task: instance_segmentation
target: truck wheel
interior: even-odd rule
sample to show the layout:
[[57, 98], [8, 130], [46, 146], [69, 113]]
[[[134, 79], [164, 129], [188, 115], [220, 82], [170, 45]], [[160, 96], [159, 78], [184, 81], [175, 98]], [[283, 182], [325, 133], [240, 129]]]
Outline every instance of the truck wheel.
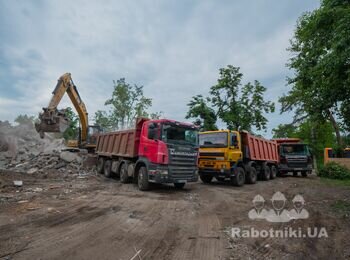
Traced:
[[298, 172], [293, 172], [293, 176], [296, 177], [298, 176]]
[[111, 171], [112, 161], [110, 160], [106, 160], [104, 164], [104, 172], [103, 170], [105, 177], [110, 178], [111, 176]]
[[186, 183], [174, 183], [174, 185], [176, 189], [180, 189], [184, 188], [185, 184]]
[[272, 165], [270, 171], [271, 171], [270, 175], [270, 179], [275, 179], [277, 175], [277, 170], [276, 166]]
[[104, 162], [105, 164], [104, 158], [100, 157], [98, 160], [97, 167], [97, 172], [101, 174], [103, 173], [104, 169]]
[[138, 186], [139, 190], [144, 191], [149, 190], [149, 186], [148, 175], [146, 167], [143, 166], [139, 168], [138, 175]]
[[254, 167], [250, 167], [250, 170], [248, 174], [247, 172], [246, 179], [246, 183], [251, 184], [255, 184], [257, 180], [257, 172], [255, 168]]
[[236, 172], [235, 176], [231, 177], [231, 180], [234, 185], [239, 187], [244, 185], [245, 181], [245, 172], [243, 168], [242, 167], [238, 167], [236, 168]]
[[270, 179], [271, 174], [270, 167], [268, 165], [264, 165], [263, 169], [262, 170], [262, 180], [267, 181]]
[[200, 180], [201, 178], [202, 182], [206, 183], [210, 183], [211, 182], [213, 177], [209, 175], [200, 175]]
[[302, 176], [303, 177], [307, 177], [307, 171], [303, 171], [301, 172]]
[[128, 167], [127, 163], [123, 163], [120, 170], [120, 179], [121, 183], [127, 183], [129, 182], [129, 178], [127, 168]]

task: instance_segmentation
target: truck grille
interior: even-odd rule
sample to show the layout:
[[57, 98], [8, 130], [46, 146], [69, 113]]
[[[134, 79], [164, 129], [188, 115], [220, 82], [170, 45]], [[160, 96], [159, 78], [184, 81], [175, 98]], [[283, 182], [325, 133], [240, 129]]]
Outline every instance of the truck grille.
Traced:
[[177, 179], [191, 179], [193, 176], [196, 169], [196, 164], [197, 158], [196, 156], [184, 155], [179, 155], [169, 154], [169, 170], [172, 177], [172, 178]]
[[295, 168], [302, 168], [307, 166], [307, 157], [305, 156], [296, 156], [290, 157], [292, 156], [287, 156], [286, 158], [288, 167]]

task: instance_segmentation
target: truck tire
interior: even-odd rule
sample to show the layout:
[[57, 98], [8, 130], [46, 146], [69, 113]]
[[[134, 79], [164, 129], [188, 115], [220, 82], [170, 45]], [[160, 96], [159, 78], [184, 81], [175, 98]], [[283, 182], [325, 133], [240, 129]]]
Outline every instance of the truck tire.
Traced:
[[183, 189], [185, 185], [185, 183], [174, 183], [175, 188], [178, 189]]
[[262, 176], [262, 180], [266, 181], [270, 180], [271, 173], [270, 168], [269, 166], [265, 164], [262, 169], [262, 173], [261, 171]]
[[257, 172], [255, 168], [256, 167], [251, 166], [249, 171], [246, 175], [246, 183], [251, 184], [255, 184], [257, 180]]
[[138, 174], [138, 186], [139, 190], [144, 191], [149, 190], [149, 186], [150, 186], [148, 179], [148, 175], [147, 170], [145, 166], [141, 166], [139, 169]]
[[294, 171], [293, 174], [294, 177], [297, 177], [298, 176], [298, 172]]
[[233, 185], [240, 187], [244, 185], [245, 181], [245, 172], [243, 168], [241, 167], [237, 167], [235, 171], [236, 171], [236, 172], [235, 176], [231, 177], [231, 181]]
[[212, 180], [213, 176], [207, 175], [200, 175], [200, 178], [203, 183], [210, 183]]
[[277, 170], [276, 166], [272, 165], [270, 171], [271, 172], [270, 175], [270, 179], [275, 179], [277, 176]]
[[96, 165], [97, 171], [98, 173], [102, 174], [104, 170], [104, 165], [105, 161], [103, 157], [100, 157], [98, 160], [97, 167]]
[[103, 170], [105, 177], [110, 178], [111, 176], [111, 171], [112, 161], [110, 160], [106, 160], [104, 164], [104, 172]]
[[127, 171], [128, 166], [127, 163], [123, 163], [121, 166], [120, 171], [120, 179], [121, 183], [129, 183], [128, 169]]
[[302, 177], [307, 177], [308, 172], [306, 171], [302, 171], [301, 173]]

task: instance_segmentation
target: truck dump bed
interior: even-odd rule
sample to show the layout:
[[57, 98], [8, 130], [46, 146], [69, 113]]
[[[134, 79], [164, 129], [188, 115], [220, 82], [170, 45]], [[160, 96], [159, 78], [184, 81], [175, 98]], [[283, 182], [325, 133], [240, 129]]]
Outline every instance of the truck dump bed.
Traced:
[[97, 138], [96, 150], [95, 150], [98, 155], [108, 156], [110, 157], [115, 156], [132, 158], [138, 156], [138, 151], [140, 139], [141, 132], [143, 123], [149, 119], [139, 118], [136, 122], [135, 129], [130, 129], [112, 132], [107, 133], [99, 134]]
[[279, 158], [278, 153], [277, 143], [274, 141], [267, 140], [263, 138], [260, 138], [250, 134], [250, 133], [243, 131], [245, 132], [241, 132], [242, 141], [244, 156], [252, 160], [263, 161], [278, 162]]

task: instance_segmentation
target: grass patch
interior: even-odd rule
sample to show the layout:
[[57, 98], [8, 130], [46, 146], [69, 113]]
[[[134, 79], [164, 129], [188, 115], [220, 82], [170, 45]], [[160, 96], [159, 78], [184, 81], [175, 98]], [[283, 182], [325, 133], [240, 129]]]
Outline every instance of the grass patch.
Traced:
[[337, 213], [341, 214], [348, 215], [350, 214], [350, 202], [342, 200], [338, 200], [333, 204], [331, 206], [332, 210]]
[[350, 186], [350, 180], [348, 179], [343, 180], [331, 179], [322, 177], [320, 178], [321, 182], [322, 183], [327, 185], [338, 186]]

